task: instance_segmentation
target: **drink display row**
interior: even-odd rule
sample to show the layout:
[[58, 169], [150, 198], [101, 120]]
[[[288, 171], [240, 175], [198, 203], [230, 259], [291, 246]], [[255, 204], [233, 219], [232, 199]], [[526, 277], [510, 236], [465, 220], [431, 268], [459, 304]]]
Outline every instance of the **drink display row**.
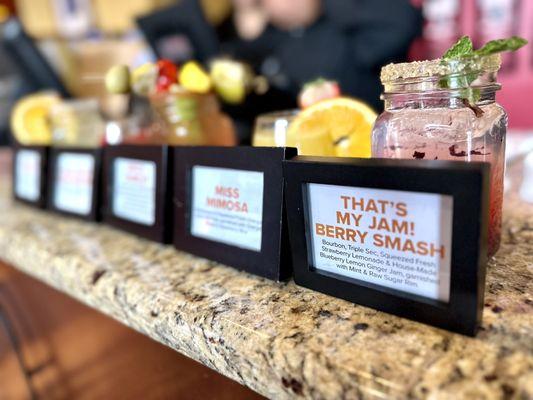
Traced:
[[[469, 37], [464, 36], [439, 59], [387, 65], [382, 68], [384, 110], [379, 116], [363, 101], [343, 95], [337, 82], [320, 78], [306, 84], [298, 97], [299, 109], [266, 114], [257, 116], [252, 142], [255, 147], [295, 147], [300, 155], [367, 158], [389, 158], [433, 161], [482, 162], [490, 164], [490, 202], [488, 235], [489, 255], [495, 255], [500, 243], [505, 159], [505, 138], [508, 118], [505, 111], [496, 101], [496, 93], [500, 88], [496, 78], [501, 66], [501, 52], [517, 50], [528, 42], [520, 37], [491, 41], [475, 50]], [[99, 119], [98, 104], [88, 100], [64, 101], [53, 95], [44, 94], [22, 101], [13, 114], [13, 131], [21, 144], [46, 144], [90, 148], [118, 144], [173, 146], [234, 146], [238, 142], [232, 120], [221, 111], [219, 100], [243, 102], [252, 85], [252, 79], [244, 66], [233, 61], [220, 60], [208, 70], [193, 60], [179, 67], [166, 59], [131, 69], [123, 64], [111, 68], [106, 76], [106, 86], [109, 92], [128, 102], [125, 118], [108, 121], [102, 138], [103, 122]]]

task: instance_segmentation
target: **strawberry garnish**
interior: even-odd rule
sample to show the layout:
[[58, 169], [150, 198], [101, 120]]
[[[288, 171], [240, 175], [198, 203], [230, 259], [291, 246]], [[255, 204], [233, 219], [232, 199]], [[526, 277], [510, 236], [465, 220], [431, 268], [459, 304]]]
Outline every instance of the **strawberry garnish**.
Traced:
[[313, 81], [305, 84], [298, 97], [298, 101], [300, 108], [304, 109], [322, 100], [334, 98], [339, 97], [341, 93], [339, 85], [336, 81], [332, 81], [321, 78]]
[[177, 83], [178, 69], [176, 65], [169, 60], [165, 59], [160, 59], [157, 63], [158, 72], [158, 76], [156, 80], [156, 91], [159, 92], [167, 91], [171, 85]]

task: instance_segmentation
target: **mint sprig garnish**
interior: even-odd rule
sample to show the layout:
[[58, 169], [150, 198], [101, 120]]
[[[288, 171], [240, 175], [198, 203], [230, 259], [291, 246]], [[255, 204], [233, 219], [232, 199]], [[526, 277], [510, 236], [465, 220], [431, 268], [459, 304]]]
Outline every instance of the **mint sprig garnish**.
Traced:
[[527, 44], [527, 40], [517, 36], [513, 36], [506, 39], [499, 39], [490, 41], [480, 48], [476, 50], [473, 48], [473, 44], [469, 36], [463, 36], [445, 52], [441, 59], [447, 60], [451, 59], [464, 58], [478, 56], [486, 56], [507, 51], [515, 51]]
[[466, 56], [471, 55], [473, 51], [473, 44], [469, 36], [463, 36], [451, 47], [446, 51], [442, 57], [442, 59], [460, 58]]
[[[474, 49], [471, 39], [467, 36], [463, 36], [451, 47], [442, 55], [443, 62], [448, 62], [455, 59], [460, 59], [462, 63], [467, 63], [465, 70], [469, 71], [468, 64], [477, 57], [483, 57], [507, 51], [515, 51], [527, 44], [527, 40], [520, 37], [514, 36], [510, 38], [493, 40], [488, 42], [478, 50]], [[460, 95], [465, 105], [471, 108], [478, 117], [482, 115], [483, 111], [476, 104], [479, 100], [481, 96], [480, 90], [474, 87], [470, 87], [471, 83], [475, 81], [479, 76], [481, 72], [475, 71], [471, 71], [459, 76], [453, 74], [440, 80], [438, 85], [442, 88], [447, 89], [461, 88]]]
[[479, 56], [485, 56], [507, 51], [515, 51], [519, 49], [528, 43], [528, 41], [520, 37], [514, 36], [507, 39], [500, 39], [494, 40], [487, 42], [484, 46], [477, 50], [473, 50], [473, 54]]

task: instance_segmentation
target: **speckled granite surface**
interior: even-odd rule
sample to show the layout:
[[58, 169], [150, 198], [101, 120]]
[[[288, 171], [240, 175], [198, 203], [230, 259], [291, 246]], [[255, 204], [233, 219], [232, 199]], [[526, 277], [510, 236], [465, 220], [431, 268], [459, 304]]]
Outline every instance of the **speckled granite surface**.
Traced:
[[33, 276], [134, 328], [271, 398], [373, 398], [489, 399], [510, 398], [533, 399], [533, 205], [527, 205], [511, 195], [506, 198], [503, 247], [489, 265], [483, 325], [476, 339], [469, 338], [389, 315], [297, 287], [294, 283], [278, 284], [176, 251], [172, 247], [155, 244], [101, 225], [80, 222], [13, 204], [9, 197], [9, 181], [3, 178], [0, 182], [0, 258]]

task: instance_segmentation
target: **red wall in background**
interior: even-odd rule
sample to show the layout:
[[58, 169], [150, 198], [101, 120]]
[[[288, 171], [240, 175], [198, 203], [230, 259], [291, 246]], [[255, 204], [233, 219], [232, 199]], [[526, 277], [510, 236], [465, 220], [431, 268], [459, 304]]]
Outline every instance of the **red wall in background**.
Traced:
[[416, 60], [437, 58], [462, 35], [470, 35], [477, 47], [489, 40], [516, 35], [526, 38], [530, 43], [515, 54], [506, 54], [503, 59], [504, 63], [498, 78], [502, 85], [502, 89], [497, 95], [498, 102], [508, 111], [510, 127], [516, 129], [533, 129], [533, 109], [530, 105], [531, 99], [527, 96], [533, 94], [533, 25], [533, 0], [413, 0], [414, 4], [422, 6], [425, 18], [424, 35], [423, 39], [414, 44], [411, 58]]

